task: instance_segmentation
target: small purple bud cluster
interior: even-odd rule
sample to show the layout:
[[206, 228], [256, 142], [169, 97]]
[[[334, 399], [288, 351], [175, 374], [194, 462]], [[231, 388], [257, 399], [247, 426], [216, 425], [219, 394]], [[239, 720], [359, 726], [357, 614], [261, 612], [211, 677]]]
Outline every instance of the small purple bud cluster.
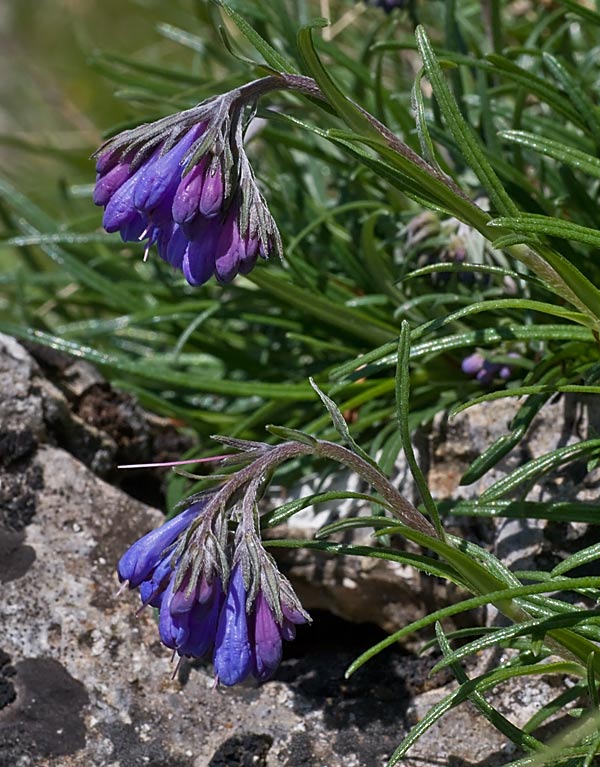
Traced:
[[162, 642], [181, 656], [199, 658], [212, 654], [216, 680], [228, 686], [241, 682], [251, 675], [261, 681], [270, 678], [278, 667], [282, 654], [282, 641], [294, 639], [296, 625], [310, 620], [289, 584], [264, 549], [257, 534], [240, 525], [243, 530], [243, 543], [234, 545], [228, 556], [227, 523], [217, 506], [211, 505], [212, 495], [194, 502], [181, 514], [135, 542], [122, 557], [118, 566], [119, 579], [131, 588], [139, 588], [143, 606], [150, 605], [159, 609], [159, 632]]
[[462, 371], [467, 375], [474, 378], [483, 385], [490, 385], [496, 377], [504, 380], [508, 380], [512, 374], [512, 370], [508, 365], [492, 362], [486, 359], [482, 354], [476, 352], [463, 359], [461, 366]]
[[243, 146], [243, 105], [239, 91], [234, 91], [183, 112], [117, 135], [103, 144], [95, 153], [97, 176], [93, 202], [105, 208], [103, 224], [107, 232], [119, 231], [123, 241], [146, 241], [146, 254], [155, 243], [161, 258], [183, 272], [187, 281], [194, 286], [204, 284], [214, 273], [220, 282], [230, 282], [238, 273], [245, 274], [252, 269], [258, 257], [267, 258], [272, 254], [281, 255], [281, 241], [277, 227], [259, 190]]
[[406, 7], [408, 3], [408, 0], [369, 0], [369, 4], [380, 8], [389, 14], [397, 8], [402, 9]]

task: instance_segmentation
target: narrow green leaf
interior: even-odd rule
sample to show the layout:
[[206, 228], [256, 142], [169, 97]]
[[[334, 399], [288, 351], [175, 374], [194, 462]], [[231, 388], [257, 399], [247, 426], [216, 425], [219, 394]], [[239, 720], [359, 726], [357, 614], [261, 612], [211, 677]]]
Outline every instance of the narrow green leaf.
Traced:
[[589, 317], [597, 327], [600, 323], [600, 290], [568, 260], [559, 253], [543, 243], [529, 245], [515, 245], [505, 248], [508, 253], [531, 269], [551, 287], [553, 291]]
[[120, 244], [121, 242], [118, 236], [112, 236], [102, 232], [81, 233], [65, 232], [57, 232], [55, 233], [39, 233], [12, 237], [2, 241], [2, 244], [19, 247], [34, 245], [63, 244], [71, 245], [78, 244], [85, 244], [93, 242], [103, 242], [109, 244]]
[[363, 110], [350, 101], [337, 85], [323, 65], [315, 48], [312, 36], [313, 26], [308, 26], [300, 29], [298, 33], [298, 46], [310, 73], [329, 102], [346, 123], [360, 134], [365, 134], [381, 141], [381, 135], [376, 131]]
[[340, 410], [332, 399], [322, 392], [312, 377], [308, 379], [310, 384], [327, 410], [337, 432], [350, 449], [366, 461], [377, 469], [379, 468], [374, 460], [356, 442], [351, 435], [348, 426]]
[[427, 574], [443, 578], [456, 583], [463, 585], [453, 568], [442, 562], [420, 555], [380, 546], [374, 547], [307, 540], [281, 539], [277, 540], [270, 539], [263, 541], [267, 547], [286, 548], [298, 548], [321, 551], [336, 555], [363, 556], [371, 559], [380, 559], [413, 566]]
[[576, 444], [563, 447], [528, 462], [486, 489], [480, 497], [482, 503], [498, 500], [504, 495], [514, 490], [525, 482], [529, 482], [563, 464], [581, 458], [600, 454], [600, 439], [593, 439], [580, 442]]
[[292, 62], [284, 57], [277, 51], [246, 22], [244, 18], [237, 13], [225, 0], [214, 0], [233, 21], [240, 31], [248, 41], [263, 57], [267, 64], [279, 72], [283, 72], [299, 74], [298, 70]]
[[121, 355], [102, 352], [75, 342], [65, 340], [44, 332], [20, 327], [2, 321], [0, 328], [5, 332], [84, 359], [94, 364], [127, 373], [140, 378], [172, 386], [180, 386], [196, 392], [201, 391], [230, 396], [250, 396], [297, 401], [310, 400], [313, 395], [308, 384], [272, 384], [255, 381], [240, 382], [231, 380], [207, 378], [197, 371], [185, 372], [174, 370], [169, 365], [159, 366], [146, 359], [135, 361]]
[[523, 726], [524, 731], [530, 733], [539, 728], [546, 720], [562, 711], [566, 705], [579, 698], [585, 693], [585, 688], [581, 683], [577, 683], [571, 688], [565, 690], [551, 701], [540, 708], [536, 712]]
[[371, 318], [360, 311], [337, 305], [333, 312], [331, 301], [321, 297], [315, 293], [304, 289], [275, 276], [273, 269], [255, 269], [247, 278], [258, 286], [274, 295], [285, 303], [296, 307], [331, 326], [339, 328], [369, 342], [378, 344], [395, 336], [397, 332], [391, 325]]
[[496, 628], [491, 632], [445, 655], [431, 670], [432, 675], [444, 668], [472, 655], [478, 653], [487, 648], [506, 643], [510, 643], [516, 638], [528, 636], [542, 641], [546, 634], [557, 628], [576, 627], [592, 618], [600, 620], [600, 610], [578, 610], [569, 610], [571, 611], [548, 618], [538, 618], [506, 627]]
[[597, 146], [600, 146], [600, 123], [597, 108], [592, 100], [581, 86], [581, 80], [573, 76], [561, 62], [554, 56], [545, 51], [542, 55], [544, 62], [561, 85], [566, 96], [570, 100], [574, 107], [583, 117], [592, 135]]
[[[332, 535], [350, 530], [361, 529], [367, 527], [371, 527], [375, 529], [389, 527], [392, 521], [389, 517], [380, 516], [370, 517], [350, 517], [333, 522], [323, 526], [316, 532], [315, 537], [318, 540], [326, 539]], [[387, 505], [380, 499], [373, 497], [373, 502], [387, 509]]]
[[[543, 395], [532, 395], [521, 405], [517, 414], [510, 425], [510, 433], [503, 435], [486, 448], [482, 454], [474, 460], [469, 468], [460, 479], [460, 485], [468, 485], [479, 479], [493, 467], [519, 443], [525, 434], [530, 424], [550, 395]], [[458, 410], [454, 409], [450, 415], [455, 415]]]
[[557, 141], [525, 131], [517, 130], [506, 130], [499, 133], [500, 137], [544, 155], [551, 157], [575, 169], [588, 174], [596, 178], [600, 178], [600, 159], [578, 149], [574, 148], [563, 142]]
[[[353, 662], [346, 672], [347, 678], [365, 663], [377, 654], [401, 639], [424, 628], [444, 619], [460, 613], [475, 609], [487, 604], [505, 604], [516, 599], [527, 597], [533, 594], [540, 594], [557, 591], [570, 591], [591, 586], [600, 587], [600, 578], [589, 577], [576, 579], [558, 579], [545, 583], [529, 584], [525, 586], [517, 586], [466, 599], [435, 611], [403, 627], [369, 649]], [[583, 639], [582, 647], [594, 649], [595, 645]], [[589, 650], [583, 657], [587, 660]]]
[[438, 166], [435, 149], [430, 135], [426, 117], [426, 112], [421, 83], [423, 73], [422, 68], [417, 74], [411, 92], [411, 103], [415, 117], [416, 127], [422, 154], [425, 160], [434, 166]]
[[531, 518], [552, 520], [558, 522], [582, 522], [594, 524], [598, 521], [598, 505], [593, 503], [573, 502], [542, 502], [511, 500], [499, 500], [488, 502], [459, 500], [461, 501], [442, 501], [438, 503], [438, 507], [443, 514], [450, 513], [458, 515], [464, 515], [488, 517], [502, 517], [524, 519]]
[[596, 248], [600, 247], [600, 231], [557, 218], [539, 214], [520, 214], [514, 217], [499, 217], [491, 220], [487, 226], [514, 230], [543, 235], [585, 243]]
[[572, 106], [559, 89], [549, 83], [547, 79], [538, 76], [518, 65], [508, 58], [491, 53], [486, 59], [487, 64], [491, 66], [491, 72], [505, 77], [522, 86], [526, 94], [532, 94], [552, 108], [557, 114], [576, 125], [585, 128], [585, 122], [577, 111]]
[[266, 513], [261, 516], [261, 527], [273, 527], [280, 524], [298, 512], [310, 506], [316, 506], [322, 503], [328, 503], [339, 500], [350, 500], [365, 501], [371, 503], [378, 503], [379, 501], [373, 496], [367, 494], [357, 493], [349, 491], [327, 491], [329, 492], [315, 494], [290, 501], [280, 506], [274, 510]]
[[483, 395], [453, 408], [451, 415], [453, 416], [475, 405], [485, 402], [489, 402], [505, 398], [519, 397], [531, 395], [544, 394], [550, 395], [557, 393], [596, 394], [600, 394], [600, 386], [577, 385], [567, 384], [560, 384], [548, 385], [541, 384], [516, 387]]
[[[399, 187], [404, 192], [449, 211], [453, 211], [464, 220], [479, 228], [483, 227], [488, 216], [466, 197], [456, 185], [436, 168], [427, 163], [374, 118], [348, 99], [335, 83], [321, 62], [315, 49], [310, 28], [305, 28], [299, 31], [299, 46], [312, 75], [331, 104], [343, 120], [357, 133], [327, 130], [327, 137], [350, 148], [349, 142], [359, 142], [371, 147], [391, 164], [402, 174]], [[357, 155], [368, 165], [370, 157]]]
[[553, 577], [561, 576], [570, 571], [578, 567], [597, 560], [600, 556], [600, 542], [585, 548], [577, 552], [561, 562], [549, 573]]
[[398, 361], [396, 371], [396, 415], [402, 439], [403, 448], [411, 473], [419, 491], [428, 515], [442, 541], [445, 541], [445, 532], [440, 519], [436, 504], [429, 490], [426, 479], [417, 462], [412, 445], [409, 424], [410, 394], [410, 328], [407, 321], [402, 321], [398, 347]]
[[[453, 349], [477, 346], [496, 345], [504, 340], [543, 341], [552, 341], [567, 340], [587, 342], [595, 345], [597, 343], [590, 329], [582, 327], [566, 325], [519, 325], [511, 324], [494, 328], [484, 328], [434, 339], [415, 344], [411, 347], [411, 359], [417, 359], [431, 353], [438, 353]], [[362, 377], [368, 373], [366, 366], [372, 365], [378, 370], [393, 368], [397, 363], [396, 341], [385, 344], [339, 366], [330, 371], [330, 379], [339, 380], [355, 373], [360, 366]], [[419, 337], [419, 327], [412, 331]]]
[[300, 442], [308, 445], [312, 447], [316, 446], [317, 442], [314, 438], [305, 432], [304, 432], [286, 427], [269, 424], [265, 427], [268, 432], [281, 439]]
[[[474, 690], [468, 694], [468, 698], [482, 715], [497, 729], [513, 742], [517, 746], [525, 750], [538, 750], [542, 747], [542, 743], [512, 723], [491, 705], [479, 691]], [[438, 642], [444, 656], [445, 666], [450, 666], [459, 685], [468, 685], [471, 681], [462, 667], [456, 660], [452, 659], [452, 651], [441, 626], [438, 622], [435, 629]], [[432, 669], [431, 674], [436, 673]]]
[[[503, 669], [498, 669], [462, 684], [457, 690], [452, 692], [429, 710], [403, 741], [387, 763], [386, 767], [395, 767], [419, 738], [448, 711], [466, 700], [474, 693], [482, 693], [489, 690], [513, 677], [552, 673], [571, 674], [576, 674], [579, 670], [576, 664], [564, 662], [522, 666], [517, 668]], [[526, 743], [536, 742], [528, 737], [523, 739]]]
[[429, 81], [447, 125], [467, 162], [474, 171], [488, 192], [495, 208], [505, 215], [514, 215], [519, 211], [505, 190], [486, 157], [483, 149], [470, 125], [465, 121], [455, 100], [446, 82], [428, 37], [423, 27], [417, 27], [416, 34], [417, 43]]
[[[40, 243], [40, 247], [59, 267], [64, 268], [71, 277], [76, 281], [91, 288], [96, 292], [100, 292], [108, 303], [112, 306], [131, 308], [133, 297], [129, 291], [124, 290], [122, 286], [104, 277], [95, 270], [89, 268], [78, 258], [56, 244], [47, 241]], [[0, 179], [0, 196], [12, 210], [22, 217], [19, 222], [19, 226], [25, 237], [39, 237], [48, 234], [56, 234], [56, 222], [46, 214], [4, 179]]]
[[159, 34], [166, 38], [190, 49], [198, 53], [205, 54], [206, 46], [202, 38], [173, 25], [167, 23], [161, 22], [156, 27]]
[[600, 26], [600, 14], [588, 7], [583, 5], [575, 0], [558, 0], [558, 2], [579, 17], [586, 21], [598, 26]]

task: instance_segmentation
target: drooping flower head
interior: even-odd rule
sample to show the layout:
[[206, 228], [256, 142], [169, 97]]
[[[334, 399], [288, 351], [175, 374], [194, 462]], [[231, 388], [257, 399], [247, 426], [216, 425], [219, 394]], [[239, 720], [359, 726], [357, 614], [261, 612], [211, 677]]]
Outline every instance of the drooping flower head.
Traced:
[[122, 133], [108, 140], [95, 152], [97, 176], [93, 202], [105, 208], [103, 226], [109, 232], [119, 232], [124, 241], [146, 241], [146, 255], [154, 244], [161, 258], [182, 271], [190, 285], [202, 285], [214, 274], [220, 282], [229, 282], [239, 273], [249, 273], [259, 256], [266, 259], [272, 254], [281, 255], [282, 247], [278, 229], [259, 190], [243, 145], [246, 106], [256, 97], [256, 87], [248, 97], [246, 87], [206, 101], [193, 108]]
[[159, 608], [159, 631], [162, 642], [181, 656], [200, 657], [211, 655], [217, 681], [229, 686], [241, 682], [249, 676], [265, 681], [273, 674], [281, 659], [283, 640], [294, 639], [296, 626], [310, 621], [288, 580], [280, 573], [274, 560], [266, 551], [260, 537], [260, 500], [276, 469], [285, 462], [312, 455], [330, 458], [355, 471], [377, 490], [401, 521], [414, 529], [433, 537], [437, 533], [431, 524], [369, 461], [346, 447], [286, 428], [286, 441], [276, 445], [225, 437], [215, 438], [238, 452], [218, 457], [220, 464], [234, 471], [216, 476], [217, 488], [190, 496], [184, 512], [133, 544], [119, 561], [119, 578], [132, 588], [139, 588], [143, 604]]
[[[217, 681], [227, 686], [241, 682], [251, 675], [263, 682], [276, 671], [281, 659], [283, 639], [294, 639], [295, 625], [311, 620], [302, 608], [290, 584], [264, 549], [254, 523], [254, 515], [244, 513], [249, 508], [246, 498], [254, 499], [258, 480], [249, 472], [248, 490], [241, 506], [226, 507], [227, 486], [220, 492], [197, 496], [181, 514], [135, 542], [122, 557], [118, 565], [119, 578], [131, 588], [139, 588], [142, 606], [150, 605], [159, 609], [159, 633], [162, 642], [181, 656], [199, 658], [211, 655]], [[229, 531], [229, 521], [237, 523], [235, 537]]]

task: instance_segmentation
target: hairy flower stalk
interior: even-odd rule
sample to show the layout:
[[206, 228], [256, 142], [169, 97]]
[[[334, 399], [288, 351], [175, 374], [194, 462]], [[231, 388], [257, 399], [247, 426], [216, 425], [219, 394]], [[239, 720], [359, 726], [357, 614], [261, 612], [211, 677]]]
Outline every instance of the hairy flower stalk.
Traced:
[[225, 438], [218, 439], [240, 452], [221, 459], [221, 465], [240, 468], [223, 479], [220, 488], [192, 496], [183, 512], [135, 542], [122, 557], [118, 566], [119, 579], [131, 588], [139, 588], [142, 606], [149, 605], [159, 609], [159, 633], [162, 642], [182, 657], [212, 657], [217, 682], [228, 686], [244, 681], [249, 675], [262, 682], [273, 675], [281, 660], [283, 641], [294, 639], [296, 626], [310, 621], [288, 580], [280, 573], [275, 562], [265, 549], [260, 538], [259, 501], [270, 476], [277, 466], [291, 459], [311, 454], [332, 459], [357, 472], [381, 494], [389, 508], [406, 524], [434, 536], [432, 525], [373, 466], [350, 450], [330, 442], [315, 440], [306, 443], [293, 441], [275, 446]]

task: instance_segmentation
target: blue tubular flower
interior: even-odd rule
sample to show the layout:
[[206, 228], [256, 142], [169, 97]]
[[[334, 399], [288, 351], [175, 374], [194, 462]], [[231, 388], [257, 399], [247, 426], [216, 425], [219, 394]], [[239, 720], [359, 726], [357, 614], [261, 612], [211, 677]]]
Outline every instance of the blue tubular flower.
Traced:
[[183, 254], [182, 267], [186, 279], [190, 285], [197, 286], [204, 284], [213, 275], [215, 268], [215, 254], [221, 230], [220, 224], [212, 219], [200, 219], [195, 225]]
[[199, 201], [204, 190], [204, 173], [207, 160], [203, 160], [188, 172], [181, 180], [175, 193], [172, 206], [173, 221], [180, 225], [189, 223], [197, 217], [199, 210]]
[[161, 258], [182, 271], [190, 285], [201, 285], [215, 275], [220, 282], [229, 282], [239, 273], [246, 274], [251, 270], [259, 256], [266, 259], [272, 254], [281, 255], [282, 247], [277, 227], [258, 188], [243, 146], [243, 116], [246, 103], [240, 91], [234, 91], [178, 114], [121, 134], [107, 141], [97, 152], [97, 173], [94, 202], [105, 208], [103, 226], [109, 232], [119, 232], [124, 242], [146, 240], [146, 253], [155, 242]]
[[106, 206], [116, 191], [128, 180], [132, 173], [131, 161], [124, 158], [103, 175], [99, 175], [97, 183], [94, 191], [93, 200], [96, 205], [102, 206]]
[[221, 582], [218, 580], [213, 584], [208, 597], [205, 601], [198, 600], [192, 607], [189, 614], [188, 623], [188, 636], [185, 643], [177, 650], [183, 655], [200, 658], [207, 654], [213, 646], [217, 630], [219, 616], [224, 598]]
[[[261, 682], [271, 677], [281, 661], [283, 640], [294, 639], [296, 625], [310, 621], [292, 588], [262, 544], [255, 514], [258, 493], [262, 491], [265, 471], [271, 461], [277, 466], [290, 453], [259, 443], [221, 439], [243, 453], [219, 457], [224, 464], [238, 467], [221, 488], [197, 494], [190, 499], [190, 506], [181, 514], [133, 544], [121, 559], [118, 566], [119, 576], [130, 588], [139, 588], [143, 607], [150, 605], [159, 609], [159, 634], [162, 642], [180, 656], [196, 658], [212, 655], [216, 680], [226, 686], [237, 684], [252, 676]], [[295, 447], [295, 442], [281, 448]]]
[[295, 637], [295, 624], [306, 623], [310, 618], [297, 604], [289, 605], [284, 602], [286, 597], [297, 603], [296, 598], [287, 580], [272, 567], [271, 559], [264, 557], [262, 563], [271, 571], [268, 575], [276, 577], [279, 603], [271, 607], [266, 591], [259, 589], [251, 606], [243, 575], [243, 569], [240, 563], [236, 565], [231, 577], [227, 596], [221, 611], [215, 642], [214, 664], [217, 680], [227, 687], [241, 682], [251, 675], [260, 681], [267, 681], [275, 672], [282, 658], [282, 639], [290, 640]]
[[228, 282], [238, 273], [241, 261], [243, 261], [245, 253], [245, 244], [240, 236], [237, 211], [233, 208], [226, 218], [221, 229], [217, 243], [216, 253], [218, 254], [215, 260], [215, 270], [218, 279], [223, 282]]
[[134, 543], [121, 558], [118, 565], [118, 571], [120, 582], [127, 582], [130, 588], [137, 587], [152, 576], [160, 563], [163, 568], [165, 564], [161, 561], [164, 553], [198, 516], [204, 507], [203, 503], [198, 502], [191, 506], [175, 518], [167, 522], [157, 529], [150, 532]]
[[143, 606], [150, 605], [157, 608], [161, 606], [162, 601], [165, 589], [173, 570], [172, 563], [172, 554], [168, 554], [159, 561], [152, 574], [152, 575], [140, 584], [140, 595]]
[[185, 581], [176, 587], [174, 574], [169, 582], [160, 606], [159, 629], [161, 639], [166, 646], [176, 650], [180, 656], [203, 657], [213, 646], [217, 629], [217, 623], [224, 597], [221, 582], [218, 577], [209, 585], [205, 580], [190, 590]]
[[215, 642], [214, 664], [217, 680], [228, 686], [241, 682], [249, 675], [252, 669], [252, 657], [248, 629], [248, 620], [246, 612], [246, 591], [241, 567], [239, 565], [234, 569], [230, 581], [226, 600], [220, 613]]
[[[263, 682], [274, 674], [281, 660], [283, 640], [294, 639], [296, 625], [311, 620], [301, 607], [288, 581], [282, 576], [256, 536], [246, 536], [244, 545], [234, 546], [234, 562], [225, 592], [223, 570], [230, 570], [223, 558], [227, 556], [220, 543], [227, 535], [227, 520], [219, 517], [220, 507], [216, 509], [215, 520], [207, 509], [208, 503], [204, 500], [195, 503], [177, 517], [133, 544], [119, 561], [119, 578], [133, 588], [139, 587], [143, 607], [150, 605], [159, 609], [159, 634], [163, 644], [181, 656], [200, 658], [212, 652], [216, 680], [226, 686], [237, 684], [252, 676]], [[188, 535], [188, 528], [202, 514], [202, 520], [192, 535]], [[256, 554], [250, 558], [246, 555], [251, 548]]]
[[259, 591], [256, 598], [255, 608], [253, 614], [253, 651], [254, 673], [257, 678], [262, 681], [270, 678], [277, 668], [280, 662], [282, 654], [282, 631], [275, 618], [262, 592]]
[[224, 198], [225, 188], [221, 170], [215, 162], [207, 165], [203, 178], [203, 182], [198, 201], [198, 210], [201, 215], [208, 217], [217, 215], [222, 206]]

